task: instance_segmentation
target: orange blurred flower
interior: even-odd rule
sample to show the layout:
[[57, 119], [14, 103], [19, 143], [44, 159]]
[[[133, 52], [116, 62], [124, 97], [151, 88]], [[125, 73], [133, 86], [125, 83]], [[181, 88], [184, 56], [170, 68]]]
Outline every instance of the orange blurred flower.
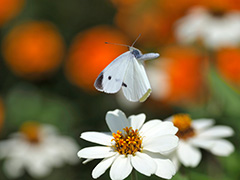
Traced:
[[186, 97], [186, 99], [193, 99], [197, 98], [200, 92], [202, 92], [203, 88], [204, 76], [204, 72], [206, 72], [206, 61], [201, 54], [200, 54], [193, 49], [189, 48], [180, 48], [175, 47], [167, 49], [164, 53], [163, 51], [163, 56], [172, 60], [167, 68], [167, 73], [169, 74], [170, 84], [170, 88], [169, 99], [175, 101], [175, 100], [179, 100], [184, 101]]
[[219, 12], [221, 13], [222, 12], [234, 10], [240, 10], [240, 5], [239, 0], [197, 0], [199, 1], [199, 5], [201, 5], [213, 11], [214, 12], [218, 13]]
[[216, 65], [221, 75], [231, 82], [236, 84], [239, 85], [240, 85], [240, 49], [238, 48], [228, 48], [218, 51], [217, 54]]
[[137, 36], [138, 34], [142, 34], [141, 38], [138, 40], [146, 45], [159, 45], [159, 44], [172, 42], [174, 40], [173, 31], [173, 26], [175, 21], [184, 14], [185, 10], [196, 2], [192, 0], [182, 0], [180, 4], [178, 0], [172, 0], [170, 1], [168, 0], [156, 1], [140, 0], [133, 5], [123, 8], [118, 9], [115, 19], [115, 23], [123, 30], [133, 38]]
[[139, 42], [144, 43], [145, 46], [148, 45], [156, 44], [157, 45], [167, 41], [171, 40], [172, 26], [174, 19], [174, 17], [168, 14], [163, 13], [159, 7], [159, 6], [153, 4], [150, 6], [146, 6], [145, 3], [140, 3], [135, 6], [129, 7], [130, 8], [119, 9], [119, 10], [115, 17], [115, 22], [118, 27], [119, 27], [133, 38], [137, 36], [139, 34], [141, 34], [141, 39], [140, 37]]
[[160, 0], [162, 1], [140, 0], [135, 1], [133, 0], [129, 1], [119, 0], [112, 0], [118, 7], [118, 11], [115, 17], [115, 22], [117, 26], [121, 28], [124, 32], [134, 38], [138, 34], [142, 33], [142, 37], [139, 41], [147, 45], [158, 45], [165, 44], [170, 42], [171, 43], [175, 41], [175, 37], [173, 32], [175, 28], [174, 23], [179, 19], [185, 15], [190, 9], [196, 6], [201, 6], [208, 11], [212, 15], [217, 17], [221, 17], [225, 13], [234, 10], [240, 10], [240, 5], [239, 0], [180, 0]]
[[[159, 88], [159, 92], [164, 94], [157, 95], [157, 93], [155, 97], [159, 97], [166, 102], [180, 104], [178, 103], [186, 104], [186, 102], [195, 102], [201, 100], [201, 96], [205, 89], [204, 86], [204, 75], [206, 71], [207, 63], [206, 59], [203, 58], [205, 57], [195, 50], [195, 49], [187, 47], [167, 47], [161, 54], [161, 66], [157, 67], [159, 72], [155, 73], [159, 75], [158, 81], [163, 81], [161, 83], [157, 82], [159, 87], [152, 90], [157, 92]], [[162, 87], [165, 88], [164, 93], [161, 89]], [[162, 75], [164, 75], [164, 80], [162, 76]]]
[[141, 39], [140, 37], [139, 42], [144, 43], [144, 45], [159, 44], [168, 41], [171, 37], [171, 27], [172, 19], [169, 18], [158, 12], [149, 10], [150, 11], [145, 11], [140, 13], [129, 11], [130, 12], [123, 11], [119, 11], [116, 16], [115, 18], [115, 22], [122, 30], [128, 34], [133, 38], [137, 36], [139, 34], [141, 34]]
[[161, 6], [164, 11], [167, 11], [171, 13], [179, 14], [183, 15], [187, 10], [193, 6], [198, 5], [200, 0], [181, 0], [181, 2], [178, 0], [161, 0], [163, 1], [159, 1], [159, 6]]
[[48, 22], [27, 22], [16, 27], [8, 34], [4, 40], [3, 45], [3, 54], [7, 63], [13, 72], [19, 75], [30, 79], [34, 78], [38, 78], [49, 73], [53, 71], [60, 65], [64, 52], [64, 45], [62, 37], [57, 30], [55, 26]]
[[65, 70], [66, 70], [66, 74], [69, 80], [74, 84], [86, 90], [95, 90], [93, 85], [95, 80], [100, 72], [113, 60], [122, 53], [128, 50], [126, 47], [114, 45], [106, 45], [105, 42], [108, 42], [124, 44], [128, 44], [129, 41], [127, 39], [121, 32], [114, 28], [109, 26], [99, 26], [92, 28], [80, 33], [74, 40], [71, 46]]
[[0, 26], [1, 26], [8, 21], [18, 14], [22, 8], [25, 1], [26, 0], [0, 0]]

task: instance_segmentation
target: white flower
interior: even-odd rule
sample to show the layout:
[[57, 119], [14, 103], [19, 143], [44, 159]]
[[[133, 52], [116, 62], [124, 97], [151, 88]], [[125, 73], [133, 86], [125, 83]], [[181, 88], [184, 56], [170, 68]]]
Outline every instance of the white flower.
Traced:
[[176, 24], [176, 29], [175, 34], [180, 43], [193, 43], [194, 41], [201, 40], [207, 47], [211, 48], [216, 49], [227, 46], [237, 46], [240, 42], [240, 12], [231, 12], [220, 14], [215, 14], [203, 8], [199, 7], [195, 7], [184, 17], [179, 20]]
[[233, 135], [233, 129], [227, 126], [217, 125], [219, 126], [212, 126], [215, 122], [211, 119], [199, 119], [192, 121], [188, 114], [177, 114], [167, 119], [174, 123], [174, 124], [179, 130], [176, 135], [179, 137], [179, 146], [173, 154], [173, 158], [172, 159], [176, 166], [179, 167], [180, 163], [187, 167], [196, 167], [200, 163], [201, 157], [201, 153], [199, 147], [209, 151], [215, 155], [220, 156], [227, 156], [234, 151], [234, 146], [228, 141], [221, 138], [229, 137]]
[[159, 58], [160, 60], [152, 63], [151, 66], [147, 66], [146, 69], [147, 73], [149, 77], [149, 80], [152, 86], [152, 93], [151, 98], [156, 100], [163, 99], [169, 96], [171, 88], [170, 85], [170, 77], [166, 70], [168, 66], [171, 59], [163, 58]]
[[166, 179], [170, 179], [175, 173], [175, 166], [170, 160], [163, 155], [173, 151], [177, 147], [178, 139], [174, 134], [177, 132], [177, 128], [170, 122], [163, 122], [159, 120], [151, 120], [144, 124], [145, 118], [145, 114], [133, 115], [127, 119], [124, 113], [118, 109], [114, 111], [109, 111], [106, 116], [106, 121], [108, 126], [112, 133], [112, 136], [110, 133], [86, 132], [81, 134], [81, 138], [91, 142], [99, 144], [104, 146], [97, 146], [81, 149], [78, 153], [78, 157], [87, 159], [85, 162], [95, 159], [104, 159], [92, 170], [92, 177], [95, 179], [99, 177], [110, 167], [110, 178], [114, 180], [121, 180], [127, 178], [131, 172], [133, 168], [147, 176], [153, 174]]
[[20, 132], [13, 134], [10, 139], [6, 140], [0, 142], [0, 158], [5, 158], [5, 161], [3, 165], [6, 175], [10, 178], [16, 178], [24, 174], [24, 168], [33, 178], [40, 178], [46, 176], [51, 173], [52, 167], [60, 167], [65, 163], [74, 164], [78, 162], [78, 159], [76, 158], [76, 154], [79, 148], [75, 141], [71, 138], [66, 136], [61, 136], [57, 134], [56, 130], [53, 126], [47, 125], [41, 125], [34, 122], [29, 122], [24, 124]]

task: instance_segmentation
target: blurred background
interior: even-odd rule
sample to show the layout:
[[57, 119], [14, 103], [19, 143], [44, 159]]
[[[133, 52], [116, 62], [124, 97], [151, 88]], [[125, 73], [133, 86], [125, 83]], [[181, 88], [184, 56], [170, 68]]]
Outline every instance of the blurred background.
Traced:
[[[193, 119], [202, 118], [214, 118], [217, 124], [232, 126], [236, 135], [229, 140], [235, 145], [236, 151], [228, 157], [216, 157], [203, 150], [203, 159], [197, 168], [183, 168], [174, 176], [173, 180], [209, 180], [214, 179], [227, 180], [240, 179], [239, 165], [240, 155], [239, 151], [240, 129], [240, 5], [238, 0], [106, 0], [12, 0], [0, 0], [0, 41], [1, 45], [0, 62], [0, 140], [6, 140], [13, 133], [18, 131], [24, 122], [29, 121], [53, 125], [58, 129], [60, 134], [71, 137], [83, 148], [92, 144], [79, 139], [80, 134], [85, 131], [109, 131], [105, 122], [105, 115], [109, 110], [122, 109], [128, 117], [133, 114], [145, 113], [148, 120], [155, 118], [164, 119], [175, 113], [189, 113]], [[93, 84], [99, 73], [114, 59], [122, 53], [128, 50], [126, 47], [103, 44], [109, 42], [131, 45], [140, 33], [142, 35], [135, 45], [144, 53], [159, 52], [160, 58], [146, 62], [146, 70], [152, 86], [152, 94], [145, 103], [132, 103], [127, 101], [120, 92], [114, 96], [98, 92], [94, 88]], [[51, 174], [43, 178], [47, 180], [72, 179], [91, 179], [91, 171], [99, 161], [95, 160], [83, 166], [80, 159], [78, 165], [54, 168]], [[7, 180], [3, 167], [4, 160], [0, 160], [0, 180]], [[29, 180], [34, 178], [26, 173], [17, 179]], [[160, 179], [153, 176], [149, 178], [139, 174], [139, 179]], [[109, 175], [106, 173], [98, 179], [109, 179]]]

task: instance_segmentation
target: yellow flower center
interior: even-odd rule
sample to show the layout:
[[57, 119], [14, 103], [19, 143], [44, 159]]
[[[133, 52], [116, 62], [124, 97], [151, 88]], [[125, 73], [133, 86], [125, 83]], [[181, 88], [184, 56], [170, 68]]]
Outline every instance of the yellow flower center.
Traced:
[[122, 154], [127, 156], [128, 154], [135, 155], [136, 152], [141, 152], [142, 148], [142, 138], [139, 134], [138, 129], [134, 130], [133, 131], [132, 127], [127, 127], [123, 129], [123, 132], [119, 131], [116, 132], [118, 133], [114, 133], [112, 134], [114, 138], [111, 140], [115, 142], [115, 143], [113, 146], [114, 149], [120, 153], [118, 154]]
[[40, 140], [39, 136], [40, 124], [36, 122], [27, 122], [23, 124], [20, 129], [20, 132], [24, 134], [27, 140], [32, 143], [38, 143]]
[[185, 139], [185, 140], [189, 138], [194, 136], [195, 134], [194, 130], [191, 125], [192, 120], [191, 119], [189, 115], [187, 114], [177, 114], [173, 116], [173, 120], [174, 126], [175, 126], [179, 129], [176, 135], [181, 139]]

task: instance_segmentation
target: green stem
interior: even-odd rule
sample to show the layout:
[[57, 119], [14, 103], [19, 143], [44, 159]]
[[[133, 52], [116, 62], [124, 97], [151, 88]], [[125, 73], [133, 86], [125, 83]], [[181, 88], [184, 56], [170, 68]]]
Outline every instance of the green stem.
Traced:
[[138, 180], [136, 171], [137, 170], [133, 169], [131, 175], [131, 180]]

